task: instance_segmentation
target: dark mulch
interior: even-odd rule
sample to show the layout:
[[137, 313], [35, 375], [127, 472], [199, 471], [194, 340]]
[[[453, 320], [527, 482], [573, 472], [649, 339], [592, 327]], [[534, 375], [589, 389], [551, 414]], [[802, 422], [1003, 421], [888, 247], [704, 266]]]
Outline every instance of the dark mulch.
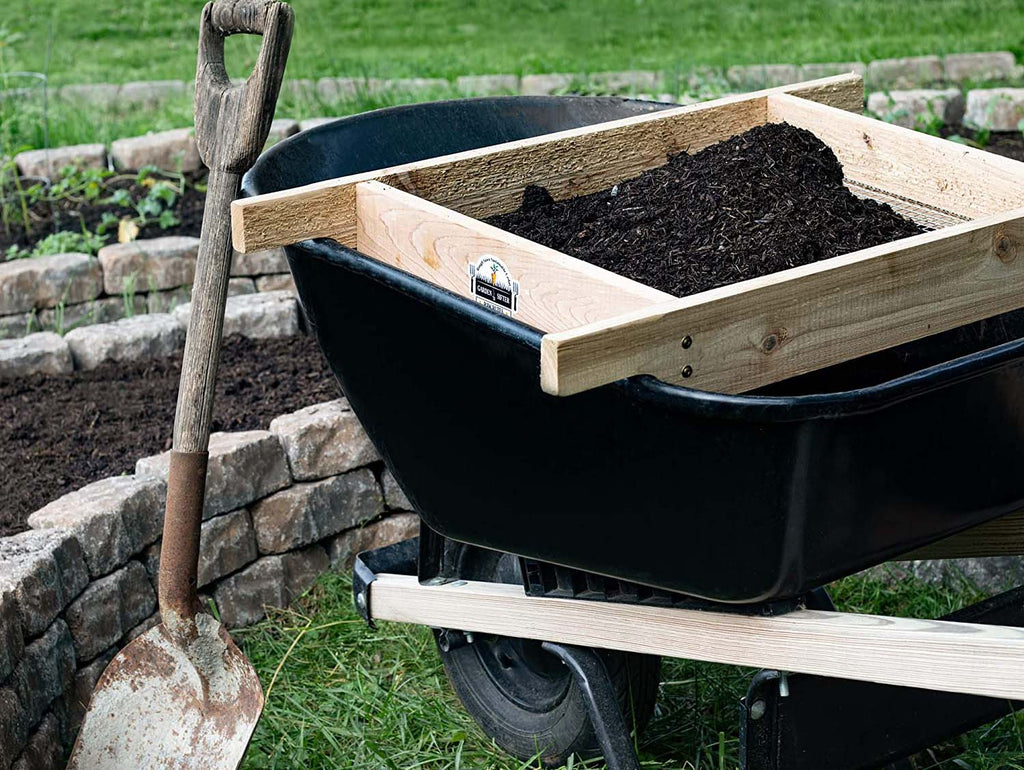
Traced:
[[[0, 536], [22, 531], [28, 515], [61, 495], [108, 476], [132, 472], [137, 459], [167, 450], [170, 446], [180, 366], [179, 357], [131, 365], [106, 365], [92, 371], [63, 376], [36, 376], [0, 383]], [[213, 427], [216, 432], [266, 429], [273, 417], [338, 397], [341, 392], [314, 339], [306, 337], [257, 341], [234, 337], [225, 342], [218, 378]]]
[[918, 234], [923, 229], [885, 205], [856, 197], [843, 184], [843, 170], [831, 149], [810, 132], [784, 124], [765, 125], [691, 155], [683, 153], [670, 158], [669, 163], [602, 192], [554, 203], [543, 188], [529, 188], [519, 211], [490, 218], [489, 223], [679, 297]]
[[[93, 201], [64, 199], [55, 203], [38, 202], [28, 210], [30, 227], [27, 231], [20, 217], [11, 222], [8, 229], [0, 226], [0, 253], [12, 245], [30, 249], [41, 239], [59, 230], [81, 232], [83, 228], [95, 233], [104, 214], [109, 212], [120, 219], [134, 214], [133, 210], [120, 206]], [[205, 190], [206, 172], [185, 174], [184, 194], [178, 196], [171, 209], [181, 223], [163, 229], [155, 221], [140, 228], [137, 238], [151, 238], [174, 235], [198, 236], [200, 232], [205, 195], [196, 185]], [[121, 189], [128, 190], [134, 200], [139, 200], [146, 195], [148, 189], [137, 183], [135, 175], [125, 174], [106, 180], [105, 189], [100, 198], [104, 199]], [[109, 233], [108, 242], [115, 242], [117, 235], [116, 228]], [[155, 179], [166, 179], [161, 176]]]

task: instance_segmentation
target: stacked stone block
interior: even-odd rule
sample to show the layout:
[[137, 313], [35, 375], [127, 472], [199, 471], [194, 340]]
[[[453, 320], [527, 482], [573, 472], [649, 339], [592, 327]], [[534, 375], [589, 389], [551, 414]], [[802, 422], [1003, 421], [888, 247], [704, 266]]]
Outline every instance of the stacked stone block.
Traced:
[[[0, 540], [0, 770], [59, 767], [87, 706], [89, 695], [108, 663], [122, 646], [159, 623], [157, 600], [161, 532], [169, 454], [139, 459], [134, 475], [103, 479], [54, 501], [29, 517], [31, 530]], [[233, 629], [262, 620], [267, 607], [282, 607], [301, 595], [329, 567], [349, 568], [356, 552], [416, 535], [419, 520], [343, 398], [274, 419], [270, 430], [214, 434], [211, 438], [206, 507], [202, 526], [198, 582], [204, 604], [212, 602], [224, 623]]]
[[[188, 236], [166, 236], [104, 246], [95, 257], [80, 252], [0, 262], [0, 339], [23, 337], [35, 331], [80, 331], [87, 326], [104, 324], [144, 314], [173, 313], [189, 303], [200, 239]], [[245, 255], [234, 254], [228, 292], [229, 298], [258, 292], [295, 292], [283, 249], [273, 249]], [[238, 326], [261, 328], [263, 312], [276, 316], [268, 322], [278, 333], [298, 333], [298, 312], [279, 297], [275, 300], [251, 301]], [[293, 319], [290, 323], [280, 319], [289, 314]], [[6, 355], [0, 346], [0, 361]]]

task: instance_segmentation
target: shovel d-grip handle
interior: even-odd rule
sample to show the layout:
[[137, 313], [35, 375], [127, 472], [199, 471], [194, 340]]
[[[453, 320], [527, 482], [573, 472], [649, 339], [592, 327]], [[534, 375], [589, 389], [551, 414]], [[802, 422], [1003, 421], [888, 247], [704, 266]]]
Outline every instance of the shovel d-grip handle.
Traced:
[[[175, 417], [161, 555], [159, 594], [162, 621], [169, 631], [186, 638], [196, 636], [195, 616], [198, 611], [197, 584], [198, 557], [214, 391], [223, 327], [224, 308], [231, 261], [230, 205], [237, 196], [242, 175], [253, 165], [266, 140], [275, 109], [290, 45], [293, 22], [292, 8], [276, 0], [217, 0], [204, 6], [201, 20], [195, 92], [195, 133], [200, 156], [210, 170]], [[244, 83], [232, 85], [224, 65], [224, 38], [230, 34], [262, 34], [263, 40], [254, 70]]]
[[[260, 153], [268, 135], [281, 85], [292, 33], [293, 15], [291, 7], [276, 0], [217, 0], [204, 6], [201, 20], [195, 90], [195, 129], [199, 153], [208, 168], [242, 174], [251, 167]], [[233, 34], [255, 34], [263, 37], [258, 59], [246, 82], [232, 84], [224, 63], [224, 39]]]

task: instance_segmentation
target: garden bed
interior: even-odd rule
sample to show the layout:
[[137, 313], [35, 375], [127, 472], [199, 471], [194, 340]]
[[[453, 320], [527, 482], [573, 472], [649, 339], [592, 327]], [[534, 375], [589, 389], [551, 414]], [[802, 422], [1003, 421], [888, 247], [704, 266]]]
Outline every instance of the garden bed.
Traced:
[[[167, 450], [170, 445], [180, 367], [179, 355], [167, 359], [129, 364], [107, 364], [90, 371], [61, 376], [41, 375], [0, 383], [0, 498], [5, 502], [0, 514], [0, 537], [26, 529], [25, 519], [34, 511], [63, 494], [105, 477], [133, 471], [137, 459]], [[273, 417], [337, 397], [340, 391], [314, 340], [304, 337], [255, 341], [234, 336], [226, 341], [221, 356], [212, 428], [215, 432], [265, 429]]]
[[132, 239], [177, 235], [199, 236], [205, 197], [206, 172], [171, 174], [152, 169], [120, 174], [98, 169], [77, 169], [65, 168], [52, 184], [32, 178], [21, 180], [21, 192], [3, 200], [4, 223], [0, 230], [0, 255], [23, 256], [37, 248], [40, 241], [49, 237], [51, 242], [40, 253], [57, 253], [71, 251], [95, 252], [101, 245], [119, 241], [119, 229]]

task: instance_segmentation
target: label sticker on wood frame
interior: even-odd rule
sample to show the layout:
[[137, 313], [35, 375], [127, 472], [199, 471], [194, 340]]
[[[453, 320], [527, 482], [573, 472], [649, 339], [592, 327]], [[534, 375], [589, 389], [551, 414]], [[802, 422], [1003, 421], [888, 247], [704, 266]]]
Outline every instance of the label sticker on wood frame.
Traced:
[[518, 311], [519, 283], [513, 279], [506, 265], [499, 259], [491, 255], [483, 255], [477, 262], [468, 264], [470, 280], [470, 292], [475, 301], [495, 311], [511, 317]]

